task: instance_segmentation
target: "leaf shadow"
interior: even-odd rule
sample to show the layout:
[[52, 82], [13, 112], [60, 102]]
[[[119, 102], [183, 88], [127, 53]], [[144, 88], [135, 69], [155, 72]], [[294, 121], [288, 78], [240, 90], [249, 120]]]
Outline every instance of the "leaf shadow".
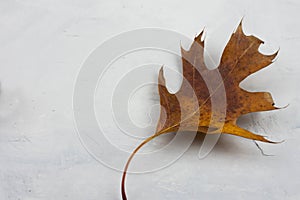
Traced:
[[[256, 146], [252, 144], [252, 141], [234, 136], [222, 134], [207, 156], [211, 156], [212, 154], [215, 156], [224, 156], [222, 155], [229, 156], [227, 155], [234, 156], [248, 156], [259, 155], [259, 151], [258, 153]], [[195, 138], [188, 151], [189, 151], [193, 154], [197, 154], [198, 155], [201, 145], [202, 146], [205, 139], [206, 134], [202, 133], [198, 133]], [[250, 145], [245, 145], [248, 141]]]

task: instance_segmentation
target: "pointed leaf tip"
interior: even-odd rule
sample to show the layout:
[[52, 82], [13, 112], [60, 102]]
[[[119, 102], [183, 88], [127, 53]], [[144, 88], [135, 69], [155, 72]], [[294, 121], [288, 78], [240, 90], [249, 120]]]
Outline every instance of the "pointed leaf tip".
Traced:
[[165, 84], [164, 71], [164, 66], [162, 66], [159, 71], [158, 81], [159, 83], [164, 85]]
[[271, 59], [272, 62], [274, 62], [274, 60], [277, 56], [279, 52], [280, 49], [277, 50], [277, 51], [270, 55], [267, 56]]
[[240, 33], [244, 35], [243, 26], [243, 22], [244, 16], [240, 21], [234, 33]]
[[205, 37], [204, 39], [203, 37], [204, 33], [204, 29], [194, 38], [194, 42], [195, 41], [198, 43], [203, 44], [204, 42]]

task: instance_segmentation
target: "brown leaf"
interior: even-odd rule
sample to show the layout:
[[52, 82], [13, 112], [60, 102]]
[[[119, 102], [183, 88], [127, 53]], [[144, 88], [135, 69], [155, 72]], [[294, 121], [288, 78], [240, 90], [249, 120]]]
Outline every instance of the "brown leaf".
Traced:
[[[157, 133], [162, 133], [182, 131], [195, 131], [207, 133], [225, 133], [265, 142], [271, 142], [263, 137], [246, 130], [236, 125], [236, 122], [239, 116], [252, 112], [265, 111], [277, 109], [275, 106], [270, 93], [266, 92], [248, 92], [239, 87], [240, 82], [250, 75], [263, 68], [271, 64], [277, 53], [270, 55], [264, 55], [258, 51], [259, 45], [264, 42], [253, 36], [246, 36], [243, 32], [241, 22], [236, 31], [232, 35], [222, 55], [218, 68], [210, 71], [205, 65], [203, 55], [204, 43], [201, 39], [203, 32], [198, 35], [188, 51], [182, 50], [183, 74], [184, 80], [180, 89], [177, 93], [173, 94], [169, 93], [165, 85], [165, 80], [163, 76], [163, 69], [160, 70], [158, 81], [161, 107], [161, 112], [159, 121], [157, 127]], [[223, 104], [223, 108], [213, 108], [219, 104]], [[197, 98], [190, 98], [193, 94]], [[212, 106], [212, 98], [214, 98], [214, 103]], [[196, 104], [199, 109], [194, 109]]]
[[250, 75], [271, 64], [278, 52], [271, 55], [264, 55], [258, 51], [259, 45], [264, 42], [253, 36], [246, 36], [243, 32], [241, 22], [237, 29], [232, 35], [223, 52], [219, 66], [215, 69], [209, 71], [204, 62], [204, 42], [202, 39], [203, 31], [197, 36], [188, 51], [181, 48], [183, 72], [183, 81], [181, 87], [178, 92], [172, 94], [168, 91], [163, 73], [163, 68], [160, 69], [158, 80], [159, 85], [158, 87], [161, 107], [160, 116], [155, 134], [143, 141], [133, 152], [127, 162], [123, 173], [121, 189], [123, 200], [127, 200], [125, 189], [125, 183], [126, 173], [131, 160], [138, 150], [147, 143], [159, 135], [171, 132], [186, 131], [193, 131], [210, 134], [223, 133], [239, 136], [250, 139], [273, 143], [262, 136], [251, 132], [240, 127], [236, 123], [237, 119], [242, 115], [253, 112], [266, 111], [278, 109], [274, 104], [271, 94], [267, 92], [249, 92], [239, 87], [240, 82]]

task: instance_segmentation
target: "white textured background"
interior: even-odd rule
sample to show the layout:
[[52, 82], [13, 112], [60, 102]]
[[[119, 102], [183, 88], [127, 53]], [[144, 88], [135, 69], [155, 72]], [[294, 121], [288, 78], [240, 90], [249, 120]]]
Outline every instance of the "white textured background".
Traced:
[[73, 120], [72, 101], [73, 86], [81, 65], [90, 52], [109, 37], [124, 31], [145, 27], [158, 27], [170, 29], [180, 32], [192, 38], [205, 26], [207, 31], [206, 46], [216, 63], [228, 39], [241, 17], [245, 15], [244, 24], [245, 32], [259, 36], [267, 43], [260, 49], [264, 52], [269, 53], [280, 48], [279, 56], [273, 65], [250, 77], [243, 83], [243, 87], [253, 91], [267, 90], [271, 92], [278, 106], [290, 105], [286, 110], [243, 116], [240, 122], [243, 126], [253, 131], [273, 136], [278, 139], [285, 139], [284, 143], [276, 145], [260, 144], [265, 152], [276, 156], [262, 156], [252, 141], [231, 136], [223, 136], [209, 157], [203, 160], [197, 158], [200, 143], [195, 142], [185, 155], [173, 165], [163, 170], [151, 174], [133, 175], [128, 176], [128, 190], [129, 200], [140, 199], [170, 199], [174, 200], [189, 199], [257, 199], [300, 200], [300, 145], [299, 82], [300, 71], [299, 62], [300, 36], [300, 2], [296, 0], [266, 0], [190, 1], [175, 0], [171, 1], [155, 0], [150, 1], [56, 0], [13, 0], [0, 0], [0, 80], [1, 84], [0, 105], [0, 200], [35, 200], [40, 199], [83, 200], [120, 200], [119, 184], [121, 173], [105, 167], [91, 157], [82, 146], [76, 134]]

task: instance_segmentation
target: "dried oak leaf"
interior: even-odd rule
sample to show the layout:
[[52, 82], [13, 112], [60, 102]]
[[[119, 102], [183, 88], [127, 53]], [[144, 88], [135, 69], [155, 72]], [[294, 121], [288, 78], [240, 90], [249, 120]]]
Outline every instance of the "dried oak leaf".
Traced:
[[274, 104], [270, 93], [266, 92], [249, 92], [239, 87], [240, 82], [250, 75], [271, 64], [278, 52], [271, 55], [265, 55], [259, 52], [258, 48], [263, 41], [253, 36], [246, 36], [243, 32], [241, 22], [236, 30], [232, 35], [223, 52], [219, 66], [215, 69], [209, 71], [204, 62], [204, 42], [202, 39], [203, 31], [197, 36], [188, 51], [181, 49], [183, 68], [183, 80], [180, 90], [174, 94], [171, 94], [166, 87], [162, 67], [159, 73], [158, 81], [159, 85], [158, 87], [160, 98], [161, 110], [159, 120], [155, 134], [144, 141], [136, 148], [128, 160], [124, 170], [122, 182], [122, 196], [123, 200], [127, 199], [125, 191], [125, 181], [126, 173], [129, 164], [134, 155], [141, 147], [154, 138], [164, 133], [182, 131], [194, 131], [211, 134], [218, 133], [224, 133], [239, 136], [250, 139], [273, 143], [262, 136], [251, 132], [240, 127], [236, 123], [237, 119], [242, 115], [253, 112], [273, 110], [278, 109]]
[[[219, 66], [213, 70], [209, 70], [205, 65], [203, 55], [204, 45], [204, 41], [202, 40], [203, 30], [195, 39], [188, 52], [181, 48], [183, 67], [183, 74], [184, 80], [181, 87], [177, 93], [173, 94], [169, 93], [165, 85], [165, 80], [163, 76], [163, 68], [161, 68], [158, 79], [159, 83], [159, 90], [161, 109], [161, 113], [156, 132], [161, 133], [174, 132], [178, 131], [180, 126], [180, 131], [194, 131], [198, 127], [198, 132], [211, 133], [225, 133], [265, 142], [271, 142], [263, 137], [246, 130], [236, 125], [237, 118], [242, 115], [253, 112], [273, 110], [279, 108], [275, 107], [270, 93], [266, 92], [249, 92], [239, 87], [240, 82], [250, 75], [263, 68], [271, 64], [278, 52], [271, 55], [264, 55], [258, 51], [259, 45], [264, 42], [253, 36], [246, 36], [243, 32], [241, 22], [235, 33], [233, 33], [223, 52]], [[213, 106], [211, 102], [211, 98], [215, 98], [215, 105], [223, 103], [223, 109], [216, 108], [212, 117]], [[223, 96], [227, 99], [222, 99], [222, 89], [225, 94]], [[195, 109], [195, 105], [200, 107]], [[191, 98], [192, 94], [196, 97]]]

